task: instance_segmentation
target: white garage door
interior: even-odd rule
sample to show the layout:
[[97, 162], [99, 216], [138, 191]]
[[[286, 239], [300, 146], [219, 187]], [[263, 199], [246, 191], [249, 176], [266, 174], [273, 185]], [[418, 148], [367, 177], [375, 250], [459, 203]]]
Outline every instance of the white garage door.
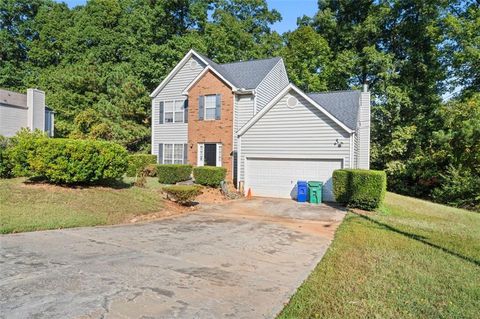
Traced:
[[296, 198], [297, 193], [296, 184], [298, 180], [313, 181], [320, 181], [324, 183], [323, 192], [323, 201], [334, 201], [332, 179], [332, 174], [335, 169], [341, 169], [343, 161], [334, 159], [318, 160], [320, 159], [276, 159], [248, 158], [246, 162], [246, 172], [245, 185], [246, 189], [251, 188], [253, 196], [258, 196], [288, 198]]

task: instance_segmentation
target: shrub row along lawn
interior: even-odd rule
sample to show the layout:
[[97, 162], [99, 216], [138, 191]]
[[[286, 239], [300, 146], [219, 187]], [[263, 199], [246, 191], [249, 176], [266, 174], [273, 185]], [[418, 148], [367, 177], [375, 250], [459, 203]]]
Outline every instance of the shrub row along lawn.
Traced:
[[63, 228], [112, 224], [124, 222], [137, 215], [160, 211], [163, 207], [158, 183], [148, 183], [146, 188], [131, 187], [127, 184], [117, 185], [117, 189], [106, 187], [68, 188], [43, 184], [35, 185], [24, 185], [25, 178], [15, 178], [13, 179], [0, 179], [0, 233], [8, 233]]
[[478, 318], [480, 295], [480, 214], [436, 204], [394, 194], [388, 193], [380, 213], [364, 215], [349, 213], [337, 232], [334, 241], [321, 262], [292, 298], [278, 318]]

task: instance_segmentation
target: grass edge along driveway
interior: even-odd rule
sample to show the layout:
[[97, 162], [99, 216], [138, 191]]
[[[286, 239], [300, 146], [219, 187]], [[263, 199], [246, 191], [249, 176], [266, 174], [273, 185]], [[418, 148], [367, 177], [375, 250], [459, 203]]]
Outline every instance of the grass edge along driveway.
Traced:
[[349, 213], [337, 231], [334, 241], [320, 263], [291, 299], [278, 318], [472, 318], [478, 318], [480, 292], [480, 214], [395, 194], [388, 192], [385, 203], [380, 212], [364, 215]]

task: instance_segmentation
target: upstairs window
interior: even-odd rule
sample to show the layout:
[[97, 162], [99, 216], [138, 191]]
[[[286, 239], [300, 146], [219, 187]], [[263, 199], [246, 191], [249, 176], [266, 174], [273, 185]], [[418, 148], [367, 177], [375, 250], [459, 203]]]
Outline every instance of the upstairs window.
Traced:
[[199, 111], [198, 116], [199, 120], [221, 120], [221, 94], [214, 94], [216, 95], [211, 95], [199, 96], [198, 104], [199, 106]]
[[168, 101], [160, 101], [160, 107], [159, 112], [160, 114], [159, 119], [160, 117], [159, 124], [170, 123], [187, 123], [187, 100], [170, 100]]
[[215, 120], [216, 116], [216, 95], [206, 95], [205, 98], [205, 120]]

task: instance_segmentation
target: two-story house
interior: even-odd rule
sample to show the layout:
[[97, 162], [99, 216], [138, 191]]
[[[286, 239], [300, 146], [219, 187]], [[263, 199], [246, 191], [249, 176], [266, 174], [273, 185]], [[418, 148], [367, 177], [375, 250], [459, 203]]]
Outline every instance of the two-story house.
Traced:
[[238, 187], [242, 182], [245, 192], [251, 189], [253, 195], [292, 198], [296, 196], [296, 180], [318, 180], [324, 182], [324, 200], [333, 200], [331, 177], [333, 170], [340, 168], [369, 168], [370, 130], [370, 95], [368, 91], [343, 91], [307, 94], [289, 82], [283, 59], [275, 58], [219, 64], [191, 49], [152, 93], [152, 154], [157, 155], [159, 163], [186, 163], [196, 166], [210, 165], [226, 167], [228, 180]]

